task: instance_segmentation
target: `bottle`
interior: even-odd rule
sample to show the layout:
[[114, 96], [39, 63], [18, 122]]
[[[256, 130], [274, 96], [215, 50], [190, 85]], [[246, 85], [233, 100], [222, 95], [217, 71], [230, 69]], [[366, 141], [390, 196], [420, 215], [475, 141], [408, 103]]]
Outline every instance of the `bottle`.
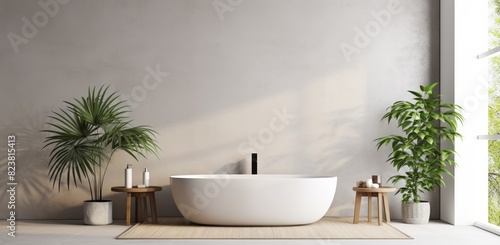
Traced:
[[150, 182], [148, 169], [146, 168], [145, 167], [143, 174], [143, 183], [145, 187], [149, 187], [149, 182]]
[[379, 188], [382, 184], [381, 177], [380, 175], [372, 175], [372, 180], [373, 184], [379, 184]]
[[132, 166], [131, 164], [127, 164], [127, 166], [125, 170], [125, 188], [132, 188]]

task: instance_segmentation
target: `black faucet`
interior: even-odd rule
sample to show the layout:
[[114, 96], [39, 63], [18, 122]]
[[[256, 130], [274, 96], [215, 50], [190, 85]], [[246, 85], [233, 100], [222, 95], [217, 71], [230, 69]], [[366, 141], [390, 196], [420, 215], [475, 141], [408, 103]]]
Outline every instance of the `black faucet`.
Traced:
[[257, 153], [252, 153], [252, 174], [255, 175], [257, 174]]

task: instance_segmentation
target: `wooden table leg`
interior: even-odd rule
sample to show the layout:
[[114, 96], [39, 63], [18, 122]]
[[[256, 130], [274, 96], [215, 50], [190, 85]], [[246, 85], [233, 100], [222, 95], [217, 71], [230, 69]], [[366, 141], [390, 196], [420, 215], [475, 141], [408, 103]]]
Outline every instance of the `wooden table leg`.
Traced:
[[152, 223], [156, 224], [158, 223], [157, 218], [156, 202], [155, 197], [155, 193], [153, 192], [149, 194], [149, 198], [151, 210], [152, 216]]
[[372, 194], [370, 193], [368, 193], [368, 206], [367, 204], [368, 208], [368, 222], [371, 222], [372, 212]]
[[388, 223], [390, 223], [391, 219], [390, 216], [389, 205], [388, 200], [387, 193], [383, 193], [383, 197], [384, 209], [386, 221]]
[[378, 192], [380, 193], [377, 193], [377, 198], [378, 214], [378, 225], [381, 226], [382, 224], [382, 193]]
[[139, 220], [139, 209], [140, 211], [139, 207], [140, 203], [138, 199], [140, 197], [136, 196], [135, 197], [135, 222], [137, 223], [141, 222]]
[[148, 223], [148, 217], [147, 204], [147, 200], [146, 196], [142, 196], [141, 199], [142, 197], [143, 206], [142, 204], [143, 208], [143, 215], [144, 215], [143, 219], [144, 223]]
[[362, 193], [360, 192], [356, 192], [355, 204], [354, 217], [353, 223], [356, 224], [359, 222], [360, 207], [361, 203]]
[[126, 214], [126, 225], [129, 226], [130, 226], [131, 206], [131, 194], [129, 191], [127, 194]]

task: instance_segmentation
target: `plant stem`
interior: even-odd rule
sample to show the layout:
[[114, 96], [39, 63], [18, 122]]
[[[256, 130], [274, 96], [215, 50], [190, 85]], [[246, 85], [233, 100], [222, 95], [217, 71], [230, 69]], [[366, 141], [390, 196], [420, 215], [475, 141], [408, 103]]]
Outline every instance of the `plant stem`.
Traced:
[[102, 168], [101, 163], [102, 165], [102, 161], [100, 158], [99, 163], [99, 169], [98, 167], [99, 171], [99, 178], [96, 177], [98, 185], [96, 187], [98, 190], [98, 200], [102, 200], [102, 182], [101, 180], [102, 176], [100, 175], [102, 175], [101, 171], [102, 173]]
[[101, 177], [101, 184], [100, 188], [101, 194], [101, 200], [102, 198], [102, 193], [105, 177], [106, 174], [113, 155], [116, 150], [115, 148], [111, 153], [107, 162], [106, 166], [104, 170], [104, 172]]
[[92, 199], [95, 200], [96, 200], [97, 194], [98, 196], [97, 189], [95, 189], [95, 188], [97, 184], [95, 175], [96, 173], [96, 169], [97, 171], [95, 164], [93, 167], [94, 170], [93, 181], [94, 195]]
[[88, 185], [89, 183], [89, 188], [90, 192], [91, 200], [94, 200], [94, 196], [93, 194], [92, 187], [91, 183], [90, 176], [87, 175]]

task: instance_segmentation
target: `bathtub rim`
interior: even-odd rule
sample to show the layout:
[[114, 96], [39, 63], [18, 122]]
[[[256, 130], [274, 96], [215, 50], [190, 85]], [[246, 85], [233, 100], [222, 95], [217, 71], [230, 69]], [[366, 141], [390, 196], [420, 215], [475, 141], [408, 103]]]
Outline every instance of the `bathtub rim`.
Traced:
[[186, 175], [180, 174], [182, 175], [173, 175], [169, 177], [172, 179], [189, 179], [208, 180], [218, 178], [222, 176], [226, 176], [232, 179], [272, 179], [326, 179], [337, 178], [337, 176], [329, 175], [324, 175], [302, 174], [259, 174], [255, 175], [251, 174], [184, 174]]

